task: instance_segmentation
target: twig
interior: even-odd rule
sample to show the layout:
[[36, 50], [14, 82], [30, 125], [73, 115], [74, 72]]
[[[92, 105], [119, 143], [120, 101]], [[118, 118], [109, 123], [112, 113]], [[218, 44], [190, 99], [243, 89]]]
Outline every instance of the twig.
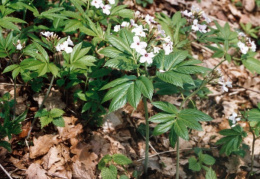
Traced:
[[9, 178], [9, 179], [13, 179], [8, 172], [8, 170], [7, 172], [1, 164], [0, 163], [0, 167], [5, 173]]

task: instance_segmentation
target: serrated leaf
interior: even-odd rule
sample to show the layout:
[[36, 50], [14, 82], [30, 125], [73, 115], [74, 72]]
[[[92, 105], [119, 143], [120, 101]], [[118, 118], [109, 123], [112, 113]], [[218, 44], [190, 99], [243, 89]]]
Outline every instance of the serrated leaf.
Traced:
[[65, 127], [65, 122], [63, 117], [57, 117], [59, 118], [54, 118], [53, 121], [52, 121], [55, 126], [61, 127]]
[[202, 154], [201, 159], [201, 161], [207, 165], [214, 165], [214, 164], [216, 160], [211, 156], [207, 154]]
[[193, 119], [197, 121], [209, 121], [214, 120], [211, 117], [204, 113], [198, 110], [194, 109], [185, 109], [181, 111], [178, 116], [179, 118], [188, 119]]
[[146, 77], [145, 76], [141, 76], [136, 80], [136, 84], [141, 93], [146, 97], [151, 100], [152, 98], [154, 89], [153, 86], [152, 82]]
[[9, 72], [13, 70], [18, 67], [20, 66], [16, 64], [12, 64], [14, 65], [10, 65], [5, 68], [3, 72], [4, 73]]
[[201, 169], [201, 165], [197, 160], [195, 157], [191, 157], [188, 159], [189, 163], [189, 169], [193, 170], [194, 171], [200, 171]]
[[163, 113], [159, 113], [157, 114], [152, 116], [149, 120], [151, 122], [158, 123], [162, 123], [175, 120], [176, 116], [175, 114], [167, 114]]
[[173, 126], [170, 131], [169, 136], [169, 140], [172, 148], [175, 148], [175, 145], [178, 139], [178, 137], [175, 131], [174, 130], [174, 126]]
[[162, 73], [158, 72], [156, 73], [157, 77], [163, 81], [167, 83], [168, 83], [178, 86], [182, 88], [183, 86], [183, 81], [180, 76], [177, 72], [169, 71], [167, 71]]
[[112, 112], [122, 107], [126, 104], [127, 100], [127, 90], [123, 92], [116, 95], [111, 102], [109, 106], [109, 112]]
[[256, 73], [260, 74], [260, 61], [257, 59], [252, 58], [248, 58], [248, 59], [242, 61], [243, 65], [249, 70], [253, 73], [258, 72]]
[[174, 131], [175, 131], [177, 135], [186, 140], [190, 139], [189, 138], [189, 136], [188, 131], [186, 127], [181, 121], [177, 120], [176, 121], [174, 124]]
[[127, 165], [132, 163], [132, 160], [125, 156], [126, 155], [120, 154], [114, 154], [112, 157], [114, 162], [117, 164], [122, 165]]
[[159, 101], [157, 102], [153, 102], [152, 104], [156, 107], [162, 110], [163, 111], [167, 112], [168, 113], [177, 114], [179, 112], [177, 108], [172, 104], [167, 102]]
[[59, 73], [59, 68], [53, 63], [48, 63], [48, 68], [52, 74], [53, 74], [56, 78]]
[[124, 56], [124, 53], [121, 51], [113, 47], [106, 47], [104, 48], [99, 51], [99, 53], [104, 55], [104, 56], [112, 58], [116, 58], [120, 56]]
[[169, 55], [165, 56], [165, 60], [164, 67], [166, 71], [168, 71], [180, 63], [187, 58], [188, 54], [188, 51], [177, 51], [179, 52], [172, 53]]
[[132, 50], [131, 49], [122, 39], [118, 37], [113, 35], [110, 35], [106, 37], [110, 44], [111, 44], [116, 48], [122, 52], [123, 52], [130, 55], [132, 54]]
[[47, 116], [42, 116], [44, 117], [40, 117], [41, 128], [45, 127], [46, 126], [53, 121], [53, 118], [51, 118]]
[[9, 143], [6, 141], [0, 141], [0, 147], [4, 147], [5, 148], [10, 152], [12, 151], [10, 143]]
[[127, 71], [131, 71], [137, 69], [138, 67], [138, 65], [134, 63], [133, 59], [126, 58], [125, 56], [121, 56], [123, 57], [118, 57], [114, 59], [111, 59], [106, 62], [104, 66], [105, 66], [116, 69], [121, 70]]
[[170, 121], [169, 121], [165, 123], [161, 123], [157, 125], [154, 129], [153, 134], [155, 136], [161, 135], [161, 134], [165, 133], [171, 129], [174, 123], [174, 120]]
[[99, 161], [98, 165], [98, 169], [101, 170], [107, 165], [105, 164], [108, 164], [112, 159], [112, 157], [111, 156], [107, 154], [108, 155], [106, 155]]
[[102, 103], [103, 103], [113, 98], [119, 94], [122, 93], [126, 93], [129, 88], [132, 84], [133, 84], [135, 83], [131, 81], [127, 81], [129, 82], [126, 82], [122, 84], [118, 85], [115, 87], [109, 90], [104, 97], [102, 101]]
[[204, 67], [198, 66], [179, 66], [181, 67], [177, 67], [177, 69], [175, 71], [186, 74], [191, 74], [204, 73], [210, 70], [210, 69]]
[[109, 88], [114, 87], [118, 85], [131, 80], [135, 80], [136, 78], [136, 76], [132, 75], [128, 76], [125, 76], [115, 80], [107, 84], [100, 89], [100, 90], [104, 90]]
[[127, 100], [131, 106], [134, 106], [132, 107], [137, 108], [138, 105], [141, 99], [141, 93], [136, 84], [137, 83], [132, 83], [130, 87], [128, 88], [127, 95]]
[[214, 170], [213, 171], [211, 167], [206, 173], [205, 177], [207, 178], [205, 179], [217, 179], [217, 178], [216, 174]]
[[50, 114], [52, 117], [53, 118], [61, 117], [65, 112], [62, 110], [57, 108], [53, 108], [52, 110], [51, 108]]
[[116, 179], [117, 177], [117, 169], [114, 165], [110, 165], [108, 169], [107, 167], [102, 168], [101, 173], [102, 178], [105, 179]]
[[192, 129], [200, 131], [204, 131], [203, 130], [200, 124], [195, 119], [191, 118], [185, 118], [185, 119], [178, 116], [178, 119], [177, 120], [186, 126]]

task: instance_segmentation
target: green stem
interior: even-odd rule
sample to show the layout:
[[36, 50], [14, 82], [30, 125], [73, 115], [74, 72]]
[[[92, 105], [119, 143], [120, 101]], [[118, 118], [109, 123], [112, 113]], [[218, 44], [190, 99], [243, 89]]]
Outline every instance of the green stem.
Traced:
[[[55, 78], [53, 75], [49, 86], [45, 96], [40, 106], [38, 111], [42, 110], [43, 107], [45, 102], [48, 97], [50, 92], [53, 85], [53, 83]], [[26, 138], [26, 140], [29, 139], [32, 129], [36, 121], [36, 120], [35, 116], [31, 125], [30, 129]]]
[[254, 160], [254, 155], [255, 143], [256, 139], [255, 134], [251, 127], [250, 126], [250, 130], [253, 136], [252, 148], [251, 161], [251, 166], [250, 171], [248, 177], [248, 179], [253, 172]]
[[177, 147], [176, 145], [177, 151], [177, 155], [176, 168], [176, 177], [174, 178], [179, 179], [179, 164], [180, 156], [179, 143], [179, 137], [177, 137], [177, 142], [176, 143]]
[[145, 152], [145, 157], [144, 168], [145, 178], [148, 178], [148, 167], [149, 151], [149, 127], [148, 114], [147, 99], [145, 96], [143, 99], [145, 112], [146, 128], [146, 139], [145, 137], [146, 141]]
[[16, 78], [14, 78], [14, 100], [13, 113], [13, 120], [15, 120], [15, 119], [16, 115], [15, 117], [16, 109]]

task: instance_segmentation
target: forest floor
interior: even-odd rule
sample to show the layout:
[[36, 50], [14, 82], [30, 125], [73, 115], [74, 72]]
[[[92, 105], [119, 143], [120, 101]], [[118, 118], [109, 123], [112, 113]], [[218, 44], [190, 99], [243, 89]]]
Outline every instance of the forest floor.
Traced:
[[[100, 172], [97, 168], [98, 161], [106, 154], [122, 153], [132, 159], [133, 163], [127, 169], [129, 177], [135, 171], [142, 171], [145, 146], [142, 127], [145, 123], [143, 103], [140, 103], [136, 111], [129, 105], [104, 117], [104, 123], [102, 127], [94, 129], [83, 123], [74, 115], [65, 117], [66, 127], [51, 127], [41, 130], [38, 123], [35, 128], [29, 141], [29, 145], [33, 142], [33, 146], [28, 147], [24, 141], [31, 123], [29, 119], [23, 123], [23, 132], [12, 139], [12, 153], [8, 153], [5, 149], [0, 148], [0, 162], [13, 178], [37, 178], [41, 179], [54, 178], [100, 178]], [[234, 155], [228, 156], [219, 154], [219, 147], [214, 144], [221, 136], [218, 132], [229, 127], [228, 118], [232, 113], [255, 107], [260, 101], [260, 76], [250, 73], [244, 66], [231, 63], [224, 63], [219, 67], [225, 78], [232, 82], [233, 86], [228, 92], [223, 92], [220, 85], [207, 85], [211, 92], [206, 99], [194, 100], [200, 110], [210, 115], [214, 120], [203, 124], [203, 131], [190, 131], [190, 141], [180, 140], [181, 157], [180, 162], [180, 177], [183, 179], [187, 178], [204, 179], [205, 172], [193, 172], [188, 169], [188, 158], [194, 155], [194, 147], [202, 148], [216, 159], [216, 163], [213, 167], [217, 174], [217, 178], [244, 179], [250, 170], [252, 138], [249, 132], [243, 142], [249, 146], [244, 157]], [[177, 11], [190, 9], [192, 5], [196, 5], [205, 11], [212, 20], [217, 20], [222, 26], [228, 21], [232, 29], [241, 29], [239, 23], [250, 23], [255, 26], [260, 26], [260, 8], [256, 5], [254, 0], [247, 0], [239, 6], [234, 5], [240, 0], [229, 1], [225, 0], [200, 0], [203, 2], [178, 0], [156, 0], [145, 8], [135, 4], [130, 0], [125, 0], [124, 4], [128, 5], [133, 9], [143, 13], [153, 15], [157, 12], [163, 12], [171, 16]], [[170, 146], [168, 136], [162, 135], [157, 137], [150, 137], [149, 178], [165, 179], [174, 177], [176, 170], [176, 150]], [[205, 67], [212, 68], [221, 61], [212, 57], [212, 51], [196, 43], [192, 43], [192, 55], [196, 58], [202, 60]], [[65, 104], [61, 97], [62, 93], [53, 89], [46, 103], [50, 106], [64, 108]], [[256, 174], [253, 179], [260, 178], [260, 139], [255, 143], [254, 160], [254, 170]], [[161, 96], [160, 100], [167, 101], [180, 107], [181, 96]], [[23, 111], [26, 107], [26, 103], [31, 97], [20, 94], [17, 99], [19, 110]], [[13, 84], [1, 83], [0, 90], [14, 93]], [[148, 103], [149, 114], [152, 115], [156, 113], [152, 105]], [[41, 101], [42, 94], [33, 97], [34, 101]], [[1, 169], [0, 178], [8, 178]], [[259, 47], [256, 59], [260, 59]], [[248, 129], [242, 121], [238, 123]], [[260, 40], [258, 39], [258, 48], [260, 45]], [[151, 130], [155, 127], [152, 123]], [[23, 87], [19, 86], [18, 91]], [[256, 34], [259, 38], [260, 33]], [[119, 172], [124, 170], [120, 168]]]

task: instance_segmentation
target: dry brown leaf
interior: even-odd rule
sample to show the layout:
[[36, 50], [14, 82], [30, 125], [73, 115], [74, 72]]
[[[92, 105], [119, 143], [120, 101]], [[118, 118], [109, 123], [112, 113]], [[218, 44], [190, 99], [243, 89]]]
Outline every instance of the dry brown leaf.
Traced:
[[37, 157], [41, 156], [47, 153], [51, 147], [55, 144], [57, 144], [62, 140], [58, 139], [58, 135], [43, 135], [45, 136], [40, 136], [37, 140], [34, 136], [33, 140], [34, 146], [31, 146], [30, 149], [30, 158], [33, 159]]
[[43, 169], [42, 168], [40, 165], [41, 164], [36, 163], [32, 163], [26, 171], [26, 172], [28, 179], [49, 179], [51, 178], [46, 175], [47, 172]]
[[63, 117], [65, 122], [65, 127], [57, 127], [59, 133], [59, 137], [60, 136], [62, 140], [72, 139], [77, 137], [78, 135], [79, 134], [83, 132], [83, 128], [81, 124], [79, 124], [75, 125], [75, 124], [78, 119], [72, 116], [73, 117]]
[[103, 128], [103, 132], [110, 132], [115, 130], [115, 128], [123, 123], [122, 114], [122, 110], [117, 110], [117, 111], [109, 113], [109, 114], [104, 117], [104, 122], [102, 128]]

